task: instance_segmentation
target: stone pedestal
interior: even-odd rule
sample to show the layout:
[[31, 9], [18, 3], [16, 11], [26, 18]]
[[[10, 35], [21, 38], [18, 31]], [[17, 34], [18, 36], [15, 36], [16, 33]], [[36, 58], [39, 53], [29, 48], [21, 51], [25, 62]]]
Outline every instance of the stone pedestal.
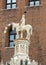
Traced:
[[15, 64], [16, 65], [20, 64], [20, 61], [23, 60], [24, 61], [28, 59], [28, 52], [29, 42], [26, 40], [20, 39], [22, 40], [16, 40], [14, 41], [15, 45], [14, 55], [12, 59], [11, 57], [11, 63], [14, 65]]
[[11, 57], [11, 60], [10, 65], [19, 65], [17, 64], [22, 65], [38, 65], [37, 61], [36, 63], [34, 59], [32, 62], [29, 58], [28, 54], [28, 50], [30, 42], [28, 40], [24, 39], [18, 40], [20, 39], [14, 41], [15, 45], [14, 55], [12, 59]]

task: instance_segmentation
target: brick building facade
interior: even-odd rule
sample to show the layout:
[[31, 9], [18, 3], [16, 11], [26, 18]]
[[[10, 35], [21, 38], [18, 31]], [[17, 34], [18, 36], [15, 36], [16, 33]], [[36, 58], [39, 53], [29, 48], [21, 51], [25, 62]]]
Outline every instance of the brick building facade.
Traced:
[[27, 0], [16, 0], [16, 7], [14, 8], [10, 7], [12, 8], [6, 9], [8, 8], [7, 5], [9, 4], [5, 4], [8, 2], [5, 0], [0, 0], [0, 63], [3, 59], [3, 62], [10, 60], [11, 56], [12, 57], [14, 53], [14, 47], [9, 47], [9, 43], [8, 45], [9, 41], [9, 33], [12, 27], [13, 23], [19, 23], [23, 14], [25, 14], [26, 22], [26, 24], [30, 24], [31, 25], [33, 29], [33, 33], [31, 37], [31, 43], [29, 49], [29, 57], [33, 60], [34, 59], [39, 62], [41, 62], [41, 65], [46, 65], [46, 0], [38, 0], [39, 2], [37, 6], [37, 3], [33, 4], [31, 4], [33, 3], [29, 4], [30, 1], [33, 2], [30, 0], [31, 1]]

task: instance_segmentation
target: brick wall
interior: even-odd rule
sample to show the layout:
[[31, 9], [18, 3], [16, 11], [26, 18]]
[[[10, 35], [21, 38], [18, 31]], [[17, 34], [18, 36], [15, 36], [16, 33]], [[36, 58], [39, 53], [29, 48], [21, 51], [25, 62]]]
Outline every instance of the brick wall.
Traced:
[[42, 65], [46, 65], [46, 0], [41, 0], [41, 5], [37, 7], [27, 7], [28, 3], [28, 0], [17, 0], [17, 9], [13, 9], [7, 10], [5, 8], [6, 1], [4, 0], [0, 0], [0, 49], [2, 53], [1, 56], [2, 54], [2, 59], [4, 59], [4, 61], [8, 60], [13, 56], [14, 52], [14, 48], [6, 48], [8, 42], [8, 38], [7, 35], [8, 31], [6, 34], [4, 34], [5, 27], [9, 24], [13, 23], [13, 22], [17, 23], [21, 21], [20, 20], [25, 11], [26, 11], [26, 15], [25, 13], [26, 19], [26, 24], [28, 24], [32, 25], [33, 29], [33, 33], [31, 37], [31, 41], [30, 44], [31, 42], [29, 49], [29, 55], [31, 59], [36, 59], [34, 60], [38, 61], [42, 63]]

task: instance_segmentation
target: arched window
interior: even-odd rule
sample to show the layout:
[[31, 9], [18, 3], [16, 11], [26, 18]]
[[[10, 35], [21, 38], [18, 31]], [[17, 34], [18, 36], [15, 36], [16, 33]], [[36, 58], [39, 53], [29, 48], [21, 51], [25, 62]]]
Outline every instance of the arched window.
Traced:
[[10, 9], [13, 8], [11, 9], [16, 8], [16, 0], [6, 0], [6, 9]]
[[12, 47], [14, 46], [14, 40], [16, 37], [16, 33], [17, 35], [16, 30], [12, 30], [12, 28], [9, 32], [9, 45], [7, 46]]
[[29, 5], [32, 6], [39, 6], [40, 4], [40, 0], [29, 0]]

